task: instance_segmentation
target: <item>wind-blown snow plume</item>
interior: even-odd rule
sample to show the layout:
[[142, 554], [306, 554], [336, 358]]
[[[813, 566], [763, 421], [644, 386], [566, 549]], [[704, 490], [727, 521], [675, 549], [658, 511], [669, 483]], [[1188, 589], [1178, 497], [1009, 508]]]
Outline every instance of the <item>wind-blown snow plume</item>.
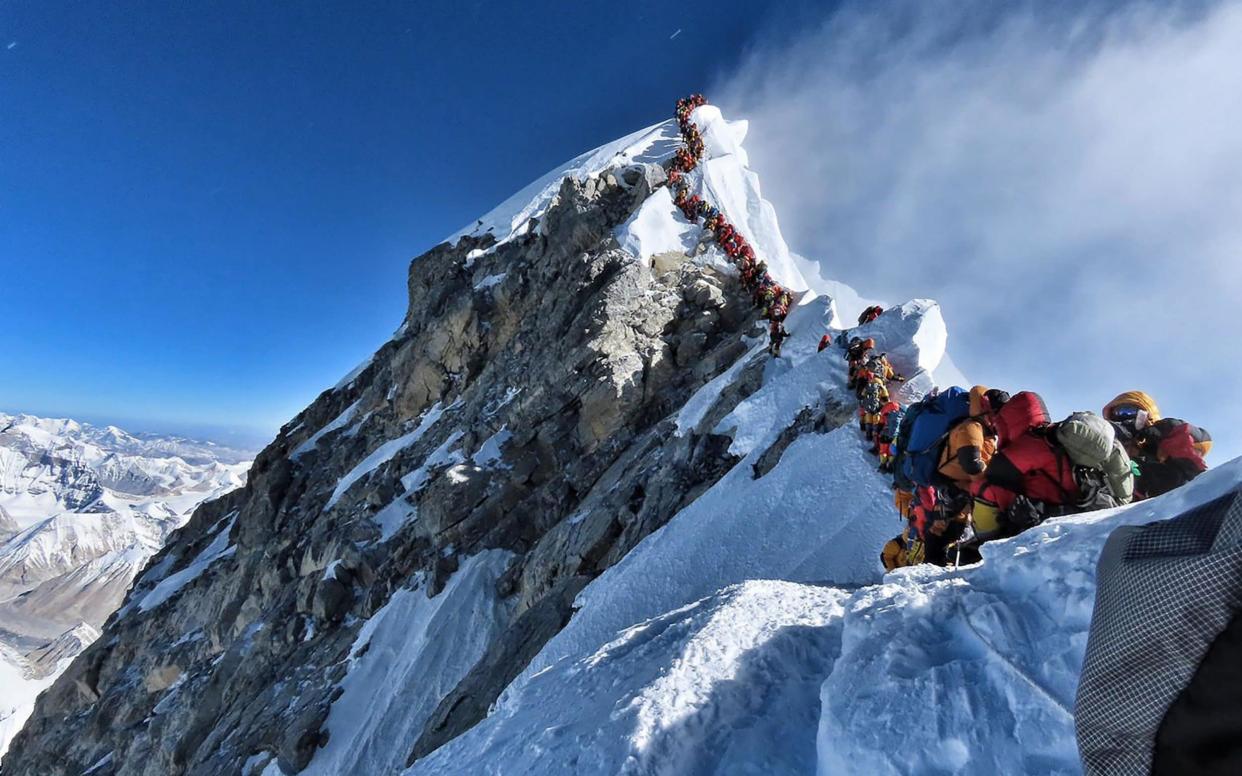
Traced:
[[[1144, 4], [1110, 8], [1057, 5], [1055, 11], [1035, 5], [933, 2], [898, 5], [850, 4], [793, 41], [773, 40], [752, 50], [738, 71], [710, 90], [718, 104], [750, 116], [754, 130], [747, 147], [793, 248], [823, 263], [824, 273], [893, 300], [928, 294], [940, 299], [956, 339], [959, 366], [983, 382], [1044, 391], [1058, 412], [1102, 404], [1117, 391], [1140, 385], [1159, 397], [1165, 410], [1222, 430], [1242, 420], [1242, 410], [1226, 402], [1202, 402], [1218, 383], [1242, 380], [1242, 366], [1230, 362], [1191, 372], [1151, 368], [1191, 353], [1228, 352], [1241, 280], [1242, 223], [1235, 217], [1242, 205], [1242, 137], [1234, 130], [1242, 117], [1242, 12], [1238, 4]], [[1238, 446], [1225, 441], [1216, 461], [1238, 454]]]

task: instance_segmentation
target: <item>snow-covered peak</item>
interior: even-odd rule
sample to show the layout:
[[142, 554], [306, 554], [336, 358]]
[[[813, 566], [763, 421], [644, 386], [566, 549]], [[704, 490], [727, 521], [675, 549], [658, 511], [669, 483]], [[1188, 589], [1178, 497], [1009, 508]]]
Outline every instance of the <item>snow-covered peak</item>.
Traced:
[[21, 673], [0, 690], [16, 700], [9, 710], [0, 708], [0, 754], [6, 747], [18, 721], [28, 715], [36, 693], [50, 683], [78, 653], [98, 637], [97, 629], [120, 603], [136, 574], [199, 504], [244, 485], [249, 454], [212, 444], [175, 437], [131, 434], [115, 426], [98, 427], [71, 420], [0, 414], [0, 644], [23, 659], [9, 662]]
[[668, 120], [631, 134], [587, 152], [555, 168], [520, 190], [473, 223], [456, 232], [446, 240], [454, 244], [464, 236], [479, 237], [490, 235], [500, 242], [525, 232], [530, 219], [540, 217], [554, 199], [564, 179], [571, 178], [581, 181], [597, 176], [609, 169], [630, 164], [661, 163], [672, 157], [680, 141], [676, 122]]
[[[818, 349], [822, 337], [850, 328], [869, 299], [822, 276], [826, 267], [791, 254], [745, 154], [747, 126], [702, 107], [693, 115], [706, 147], [686, 183], [741, 230], [779, 283], [800, 291], [780, 357], [766, 353], [765, 332], [733, 266], [675, 206], [654, 167], [675, 150], [677, 126], [669, 121], [590, 152], [549, 174], [410, 266], [411, 303], [401, 333], [284, 428], [253, 487], [204, 510], [134, 585], [126, 609], [105, 626], [109, 648], [74, 666], [15, 745], [5, 769], [32, 775], [53, 755], [72, 767], [258, 773], [496, 774], [871, 773], [1075, 772], [1068, 700], [1081, 656], [1099, 543], [1116, 523], [1151, 520], [1238, 483], [1239, 464], [1213, 471], [1179, 495], [1125, 510], [1060, 520], [984, 549], [984, 565], [955, 571], [921, 568], [884, 576], [878, 550], [902, 528], [890, 485], [856, 430], [857, 407], [840, 346]], [[946, 324], [935, 301], [918, 299], [892, 307], [862, 328], [910, 379], [894, 392], [909, 402], [949, 368]], [[134, 551], [116, 548], [41, 588], [41, 600], [59, 603], [81, 575], [117, 575]], [[118, 494], [106, 492], [91, 504], [121, 512]], [[952, 729], [927, 723], [928, 708], [954, 722]], [[29, 535], [27, 560], [50, 557]], [[117, 718], [145, 721], [122, 729], [108, 727]]]
[[98, 629], [86, 622], [79, 622], [43, 646], [27, 654], [35, 678], [41, 678], [54, 673], [67, 661], [71, 660], [97, 639], [100, 634]]
[[194, 466], [215, 462], [234, 464], [246, 462], [253, 458], [254, 452], [205, 441], [194, 440], [179, 436], [147, 433], [133, 434], [113, 425], [101, 427], [68, 419], [49, 419], [26, 414], [15, 415], [0, 413], [0, 444], [11, 446], [19, 444], [26, 449], [77, 455], [88, 461], [111, 455], [156, 459], [177, 459]]

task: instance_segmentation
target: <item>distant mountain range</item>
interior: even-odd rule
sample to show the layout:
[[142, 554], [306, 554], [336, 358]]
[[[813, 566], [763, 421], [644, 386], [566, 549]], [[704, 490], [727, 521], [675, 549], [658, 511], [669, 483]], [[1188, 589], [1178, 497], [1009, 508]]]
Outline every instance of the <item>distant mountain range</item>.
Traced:
[[0, 664], [0, 689], [7, 699], [0, 704], [0, 753], [28, 713], [35, 696], [63, 667], [98, 635], [98, 629], [120, 603], [133, 579], [174, 530], [184, 524], [197, 505], [243, 485], [253, 452], [176, 436], [132, 434], [114, 426], [96, 426], [71, 420], [0, 413]]

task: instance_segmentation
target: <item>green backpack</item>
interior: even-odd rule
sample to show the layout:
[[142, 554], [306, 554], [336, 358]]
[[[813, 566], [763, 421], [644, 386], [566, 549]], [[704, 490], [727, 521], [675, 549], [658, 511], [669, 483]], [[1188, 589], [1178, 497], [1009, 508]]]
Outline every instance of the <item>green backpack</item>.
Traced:
[[1098, 471], [1103, 474], [1112, 495], [1118, 504], [1129, 504], [1133, 497], [1134, 481], [1129, 457], [1124, 448], [1118, 440], [1113, 425], [1100, 416], [1090, 412], [1075, 412], [1056, 426], [1056, 440], [1076, 466]]

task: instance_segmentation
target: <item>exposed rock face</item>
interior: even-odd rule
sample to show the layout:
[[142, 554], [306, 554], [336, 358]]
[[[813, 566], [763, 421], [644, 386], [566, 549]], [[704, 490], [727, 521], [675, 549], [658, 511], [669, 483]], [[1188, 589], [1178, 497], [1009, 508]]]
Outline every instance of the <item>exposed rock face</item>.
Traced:
[[[580, 183], [567, 179], [543, 220], [522, 236], [498, 245], [489, 237], [440, 246], [412, 262], [409, 277], [409, 311], [398, 333], [348, 382], [319, 396], [256, 460], [245, 488], [203, 506], [148, 567], [103, 633], [44, 696], [3, 762], [4, 774], [78, 774], [98, 764], [95, 774], [232, 774], [276, 758], [288, 774], [305, 768], [329, 736], [325, 723], [364, 621], [417, 579], [434, 596], [465, 558], [493, 548], [512, 552], [513, 563], [495, 585], [509, 618], [475, 665], [443, 696], [419, 737], [406, 743], [412, 761], [480, 721], [501, 690], [571, 617], [574, 594], [733, 467], [727, 439], [705, 431], [745, 395], [745, 388], [725, 391], [694, 432], [679, 436], [670, 415], [699, 387], [747, 353], [744, 337], [759, 331], [753, 309], [732, 280], [704, 260], [665, 263], [663, 273], [619, 250], [612, 233], [664, 179], [660, 167], [640, 164]], [[823, 413], [801, 419], [809, 429], [830, 422]]]

